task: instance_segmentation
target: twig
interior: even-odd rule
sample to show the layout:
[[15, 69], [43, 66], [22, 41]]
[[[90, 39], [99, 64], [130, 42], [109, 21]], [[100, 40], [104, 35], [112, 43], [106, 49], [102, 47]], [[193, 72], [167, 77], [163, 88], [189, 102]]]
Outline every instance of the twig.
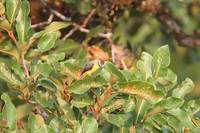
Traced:
[[0, 29], [2, 29], [7, 32], [9, 36], [14, 43], [16, 45], [17, 45], [17, 41], [13, 33], [13, 31], [11, 31], [5, 28], [0, 26]]
[[31, 28], [41, 27], [42, 26], [50, 24], [52, 22], [54, 15], [52, 14], [51, 13], [47, 21], [42, 22], [32, 25]]
[[16, 45], [17, 45], [17, 41], [12, 31], [7, 31], [8, 34], [11, 39], [14, 43]]
[[69, 17], [64, 16], [64, 15], [57, 11], [53, 9], [49, 9], [51, 13], [58, 17], [59, 18], [64, 21], [71, 21], [71, 18]]
[[[71, 36], [75, 31], [80, 30], [81, 32], [81, 28], [83, 30], [87, 25], [90, 19], [94, 14], [96, 10], [97, 9], [92, 9], [85, 19], [84, 20], [82, 25], [80, 26], [76, 24], [74, 24], [74, 28], [69, 31], [63, 38], [63, 40], [64, 40]], [[84, 31], [87, 33], [88, 33], [88, 30]]]
[[71, 36], [74, 32], [78, 30], [78, 29], [79, 28], [75, 27], [69, 31], [62, 39], [63, 40], [65, 40]]
[[49, 7], [45, 0], [40, 0], [41, 2], [46, 8], [47, 9], [51, 12], [50, 13], [54, 15], [64, 21], [71, 21], [71, 18], [65, 16], [59, 12], [55, 10], [50, 8], [50, 5]]
[[92, 9], [88, 15], [83, 22], [83, 23], [81, 27], [84, 27], [82, 28], [86, 27], [90, 19], [94, 14], [96, 10], [97, 9]]
[[20, 63], [22, 66], [24, 70], [24, 72], [27, 78], [29, 78], [30, 77], [28, 68], [27, 68], [24, 58], [24, 53], [23, 52], [19, 53], [21, 54], [20, 57]]
[[200, 38], [198, 36], [194, 35], [188, 35], [184, 32], [183, 32], [182, 28], [178, 23], [172, 16], [171, 14], [166, 7], [164, 8], [165, 7], [161, 8], [160, 9], [156, 16], [160, 23], [164, 25], [167, 28], [165, 28], [168, 33], [171, 33], [178, 42], [180, 46], [193, 47], [195, 47], [200, 46]]

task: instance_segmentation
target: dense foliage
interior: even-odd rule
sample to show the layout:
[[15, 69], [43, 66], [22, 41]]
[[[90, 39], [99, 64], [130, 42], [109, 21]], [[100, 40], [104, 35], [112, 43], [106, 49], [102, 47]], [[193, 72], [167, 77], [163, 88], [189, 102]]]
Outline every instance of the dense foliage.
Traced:
[[[123, 51], [111, 41], [116, 39], [123, 44], [127, 41], [141, 41], [136, 39], [130, 40], [125, 40], [128, 38], [123, 38], [123, 31], [116, 34], [111, 38], [110, 31], [101, 25], [89, 30], [85, 28], [89, 20], [86, 19], [81, 26], [71, 21], [53, 21], [40, 31], [34, 30], [31, 26], [31, 21], [29, 17], [30, 9], [28, 0], [0, 0], [0, 29], [3, 34], [10, 37], [2, 41], [0, 45], [0, 93], [1, 97], [0, 106], [0, 132], [35, 133], [141, 133], [158, 132], [169, 133], [196, 133], [200, 132], [200, 119], [198, 113], [200, 109], [200, 101], [195, 99], [190, 100], [186, 100], [185, 96], [193, 90], [194, 85], [191, 79], [187, 78], [180, 83], [177, 83], [177, 75], [169, 68], [170, 62], [170, 53], [169, 46], [165, 45], [155, 50], [152, 55], [146, 52], [142, 52], [139, 59], [135, 62], [133, 58], [128, 58], [130, 65], [119, 54]], [[87, 18], [94, 12], [91, 1], [85, 2], [66, 0], [65, 2], [71, 5], [81, 14], [88, 14]], [[80, 45], [78, 40], [61, 35], [61, 30], [72, 27], [73, 25], [75, 29], [85, 33], [86, 36]], [[108, 48], [101, 48], [98, 46], [88, 46], [91, 40], [98, 37], [106, 39], [108, 47], [111, 48], [111, 59], [108, 53]], [[91, 63], [96, 68], [85, 72], [86, 66]], [[140, 10], [145, 9], [140, 6]], [[113, 54], [112, 50], [115, 50], [114, 55]]]

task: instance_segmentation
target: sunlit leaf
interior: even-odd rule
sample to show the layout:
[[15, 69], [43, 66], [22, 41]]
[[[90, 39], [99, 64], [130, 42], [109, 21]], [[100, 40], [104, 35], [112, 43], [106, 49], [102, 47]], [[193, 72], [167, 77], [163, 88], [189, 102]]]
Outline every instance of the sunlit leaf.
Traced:
[[23, 0], [21, 4], [21, 7], [18, 14], [16, 21], [16, 28], [18, 36], [18, 38], [21, 43], [25, 43], [27, 41], [28, 37], [31, 24], [30, 20], [28, 16], [29, 16], [30, 9], [29, 4], [27, 0]]
[[4, 14], [5, 12], [5, 8], [2, 1], [1, 3], [0, 1], [0, 16]]
[[146, 117], [145, 120], [146, 118], [159, 113], [164, 112], [171, 109], [175, 109], [178, 108], [182, 106], [184, 102], [184, 100], [178, 98], [172, 97], [168, 97], [170, 98], [164, 99], [162, 100], [153, 107], [148, 113], [145, 117]]
[[168, 90], [175, 86], [177, 82], [177, 75], [171, 70], [167, 68], [162, 68], [164, 69], [160, 69], [160, 70], [157, 77], [157, 81], [164, 86], [166, 86], [164, 87], [168, 89], [166, 90]]
[[89, 89], [94, 88], [100, 87], [107, 84], [107, 83], [103, 78], [99, 77], [93, 77], [95, 78], [91, 77], [85, 77], [84, 79], [80, 80], [79, 80], [75, 82], [70, 86], [69, 87], [69, 91], [76, 94], [82, 94], [88, 91]]
[[45, 27], [45, 32], [54, 32], [67, 27], [71, 24], [69, 22], [55, 21], [53, 22], [49, 25]]
[[37, 66], [38, 69], [41, 74], [47, 77], [51, 75], [53, 73], [54, 69], [52, 68], [53, 67], [46, 63], [39, 63]]
[[170, 62], [170, 55], [169, 48], [166, 44], [165, 46], [163, 46], [156, 50], [155, 54], [154, 52], [152, 63], [154, 76], [157, 77], [158, 73], [160, 69], [161, 68], [165, 68], [169, 66]]
[[96, 119], [92, 117], [87, 117], [83, 120], [82, 125], [83, 129], [83, 133], [97, 133], [98, 129], [98, 124]]
[[17, 14], [20, 7], [21, 1], [22, 0], [6, 0], [5, 5], [6, 3], [6, 14], [7, 18], [11, 24], [13, 23]]
[[72, 105], [78, 108], [82, 108], [89, 105], [93, 104], [94, 100], [93, 102], [93, 99], [90, 98], [89, 95], [85, 95], [87, 94], [83, 95], [75, 95], [72, 101]]
[[16, 126], [16, 109], [10, 98], [8, 94], [5, 93], [1, 95], [1, 99], [5, 102], [5, 104], [3, 108], [2, 112], [3, 120], [4, 118], [7, 122], [7, 127], [11, 129], [11, 130], [15, 130]]
[[136, 124], [140, 123], [143, 119], [149, 107], [149, 102], [143, 99], [140, 98], [138, 99], [137, 100], [136, 106], [134, 111], [135, 113], [134, 124]]
[[61, 53], [57, 53], [48, 55], [48, 61], [52, 63], [53, 63], [64, 60], [65, 56], [65, 53], [63, 52], [59, 52]]
[[11, 30], [11, 26], [8, 20], [0, 18], [0, 29], [7, 30], [5, 31], [10, 31]]
[[124, 126], [125, 122], [128, 120], [128, 116], [124, 114], [103, 114], [103, 116], [106, 120], [107, 121], [110, 123], [119, 127]]
[[147, 79], [152, 76], [152, 70], [151, 66], [152, 60], [153, 59], [151, 55], [145, 52], [143, 52], [141, 56], [141, 58], [137, 63], [137, 67], [139, 71], [140, 69], [141, 73], [143, 73], [145, 77], [143, 78], [146, 79]]
[[196, 128], [190, 117], [187, 113], [187, 112], [184, 111], [178, 108], [179, 109], [175, 109], [167, 111], [168, 113], [177, 118], [182, 125], [191, 129], [195, 129]]
[[54, 47], [56, 41], [60, 35], [60, 33], [58, 32], [49, 32], [45, 34], [39, 39], [38, 45], [38, 49], [42, 52], [45, 52], [49, 50]]
[[110, 62], [106, 62], [105, 66], [106, 67], [104, 68], [112, 74], [118, 77], [118, 79], [120, 79], [122, 81], [126, 81], [126, 79], [120, 70], [116, 68], [118, 67], [114, 66], [115, 65]]
[[182, 85], [180, 85], [175, 89], [173, 90], [172, 95], [173, 96], [178, 98], [182, 98], [187, 94], [193, 90], [194, 85], [191, 79], [187, 78], [180, 84]]
[[53, 81], [49, 79], [45, 78], [40, 78], [38, 81], [39, 85], [51, 91], [55, 92], [60, 90], [59, 86]]
[[128, 82], [120, 83], [117, 84], [121, 87], [120, 88], [119, 92], [135, 95], [136, 95], [145, 99], [150, 100], [158, 100], [162, 98], [163, 96], [163, 95], [160, 91], [156, 90], [155, 89], [153, 85], [147, 82], [143, 81], [132, 81]]
[[15, 75], [16, 74], [13, 74], [10, 70], [6, 65], [6, 64], [1, 62], [0, 65], [0, 78], [4, 80], [10, 84], [15, 85], [21, 85], [22, 84], [17, 78]]
[[76, 120], [74, 112], [68, 103], [64, 100], [58, 97], [57, 96], [57, 101], [59, 105], [60, 110], [62, 111], [64, 115], [63, 116], [64, 118], [62, 119], [64, 119], [68, 122], [72, 124], [74, 124]]

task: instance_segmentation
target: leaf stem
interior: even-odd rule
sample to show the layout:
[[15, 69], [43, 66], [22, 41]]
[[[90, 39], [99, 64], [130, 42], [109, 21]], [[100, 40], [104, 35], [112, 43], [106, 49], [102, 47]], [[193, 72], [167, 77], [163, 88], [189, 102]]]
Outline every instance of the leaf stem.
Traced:
[[7, 31], [10, 38], [11, 38], [15, 45], [17, 45], [17, 41], [12, 31]]

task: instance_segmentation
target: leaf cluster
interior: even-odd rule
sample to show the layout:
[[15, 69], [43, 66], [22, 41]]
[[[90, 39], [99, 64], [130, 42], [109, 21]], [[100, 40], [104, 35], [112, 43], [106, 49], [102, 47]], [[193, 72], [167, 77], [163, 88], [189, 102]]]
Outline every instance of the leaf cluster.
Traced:
[[161, 47], [155, 51], [153, 55], [143, 52], [134, 70], [128, 69], [120, 70], [115, 64], [110, 61], [105, 61], [104, 67], [100, 67], [95, 71], [87, 75], [82, 74], [85, 66], [90, 62], [87, 58], [87, 51], [83, 48], [74, 40], [70, 39], [62, 40], [60, 30], [71, 25], [71, 22], [62, 22], [54, 21], [43, 30], [38, 32], [32, 30], [29, 16], [30, 8], [27, 0], [2, 0], [0, 4], [1, 10], [0, 27], [2, 31], [18, 36], [3, 42], [0, 47], [1, 56], [0, 57], [0, 75], [1, 83], [0, 87], [1, 101], [2, 105], [0, 115], [0, 132], [6, 132], [53, 133], [130, 133], [139, 132], [146, 133], [153, 132], [174, 133], [176, 132], [181, 133], [188, 132], [195, 133], [200, 131], [200, 121], [197, 116], [200, 109], [200, 105], [198, 100], [185, 101], [185, 96], [192, 91], [194, 85], [191, 79], [187, 78], [181, 83], [177, 85], [177, 75], [169, 68], [170, 62], [170, 53], [167, 45]]

